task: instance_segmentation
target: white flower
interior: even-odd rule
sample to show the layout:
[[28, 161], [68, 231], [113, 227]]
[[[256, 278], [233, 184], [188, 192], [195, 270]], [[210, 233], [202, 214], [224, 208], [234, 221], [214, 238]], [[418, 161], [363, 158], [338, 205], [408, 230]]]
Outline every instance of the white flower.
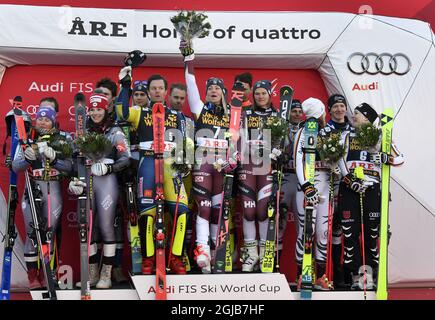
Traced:
[[335, 152], [336, 150], [336, 148], [335, 147], [331, 147], [331, 150], [330, 148], [331, 152]]

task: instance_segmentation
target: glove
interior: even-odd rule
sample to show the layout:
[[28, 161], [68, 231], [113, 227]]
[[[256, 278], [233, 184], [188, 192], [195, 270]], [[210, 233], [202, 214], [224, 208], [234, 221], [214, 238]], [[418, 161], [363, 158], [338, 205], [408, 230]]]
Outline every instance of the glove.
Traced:
[[273, 148], [273, 149], [269, 155], [269, 157], [273, 160], [277, 161], [278, 157], [281, 156], [282, 153], [281, 150], [277, 149], [278, 148]]
[[181, 40], [180, 43], [179, 47], [180, 51], [184, 58], [184, 61], [190, 61], [194, 60], [194, 51], [192, 47], [192, 44], [184, 40]]
[[305, 182], [301, 187], [301, 188], [305, 195], [306, 201], [313, 205], [317, 205], [319, 202], [319, 197], [317, 189], [316, 189], [312, 183], [308, 182]]
[[363, 180], [357, 178], [351, 174], [349, 173], [343, 178], [343, 182], [352, 190], [355, 192], [362, 193], [364, 193], [367, 187], [364, 183]]
[[44, 156], [50, 161], [51, 164], [55, 159], [56, 157], [56, 153], [55, 151], [52, 147], [46, 146], [43, 151]]
[[91, 167], [91, 173], [95, 176], [101, 176], [106, 175], [112, 173], [113, 169], [112, 165], [101, 163], [94, 163]]
[[25, 160], [30, 163], [36, 160], [36, 155], [35, 150], [31, 147], [29, 146], [25, 148], [24, 154]]
[[390, 162], [390, 156], [387, 154], [383, 152], [380, 152], [376, 153], [371, 153], [370, 156], [370, 161], [376, 164], [389, 164]]
[[215, 169], [219, 172], [223, 171], [225, 173], [229, 173], [235, 170], [237, 166], [237, 160], [232, 158], [229, 158], [228, 161], [222, 159], [218, 159], [214, 164]]
[[76, 178], [73, 179], [75, 180], [70, 181], [68, 188], [69, 192], [74, 195], [79, 195], [83, 193], [84, 189], [85, 186], [86, 188], [86, 183]]
[[131, 75], [132, 67], [130, 66], [126, 66], [121, 69], [119, 73], [119, 82], [124, 85], [125, 84], [130, 84], [131, 80]]

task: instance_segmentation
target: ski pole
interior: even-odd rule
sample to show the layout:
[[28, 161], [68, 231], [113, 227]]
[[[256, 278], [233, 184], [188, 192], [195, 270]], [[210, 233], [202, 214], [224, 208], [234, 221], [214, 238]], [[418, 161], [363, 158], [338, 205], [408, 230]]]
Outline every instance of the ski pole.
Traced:
[[[366, 287], [366, 279], [367, 281], [366, 272], [365, 256], [364, 225], [364, 214], [363, 201], [364, 193], [360, 191], [359, 195], [360, 205], [361, 218], [360, 216], [361, 222], [361, 245], [363, 269], [363, 280], [364, 300], [368, 299], [367, 298]], [[356, 168], [355, 169], [355, 176], [360, 179], [364, 181], [364, 172], [362, 167], [358, 167]]]
[[332, 249], [332, 224], [333, 216], [334, 208], [333, 210], [334, 192], [334, 185], [333, 170], [331, 170], [330, 173], [329, 195], [328, 216], [328, 226], [327, 253], [327, 265], [326, 272], [328, 280], [332, 283], [333, 283], [333, 272]]
[[170, 268], [170, 262], [172, 258], [172, 252], [173, 244], [175, 236], [176, 225], [178, 216], [178, 211], [180, 199], [181, 187], [182, 182], [181, 177], [179, 173], [177, 173], [177, 175], [173, 178], [174, 186], [175, 189], [177, 193], [176, 203], [174, 215], [172, 231], [171, 242], [170, 246], [168, 262], [167, 267], [168, 271]]

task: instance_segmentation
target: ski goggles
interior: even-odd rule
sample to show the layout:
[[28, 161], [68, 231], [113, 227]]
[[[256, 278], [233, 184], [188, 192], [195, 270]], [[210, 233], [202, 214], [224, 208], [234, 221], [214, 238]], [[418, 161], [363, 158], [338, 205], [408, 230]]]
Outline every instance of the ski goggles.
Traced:
[[145, 94], [147, 90], [147, 86], [148, 82], [145, 80], [135, 80], [133, 84], [133, 93], [137, 91], [145, 92]]

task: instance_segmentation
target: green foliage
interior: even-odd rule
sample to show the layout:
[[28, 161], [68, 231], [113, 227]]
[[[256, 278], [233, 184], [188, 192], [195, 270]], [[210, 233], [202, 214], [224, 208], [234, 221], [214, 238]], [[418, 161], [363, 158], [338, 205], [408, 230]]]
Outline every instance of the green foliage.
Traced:
[[83, 136], [76, 139], [76, 143], [81, 153], [82, 153], [87, 157], [95, 161], [99, 160], [105, 157], [111, 153], [113, 147], [111, 142], [102, 134], [93, 132], [88, 132]]
[[194, 38], [203, 38], [209, 35], [209, 31], [211, 27], [210, 23], [206, 22], [207, 15], [193, 11], [181, 11], [170, 19], [174, 26], [176, 30], [180, 34], [183, 39], [189, 42]]
[[271, 140], [272, 148], [280, 148], [281, 141], [288, 135], [289, 131], [289, 126], [286, 120], [285, 120], [280, 117], [274, 116], [276, 117], [268, 117], [266, 121], [263, 121], [262, 126], [262, 130], [270, 130], [271, 134]]
[[183, 140], [183, 148], [175, 148], [171, 150], [171, 155], [172, 161], [171, 168], [175, 171], [179, 173], [183, 176], [188, 175], [192, 168], [192, 164], [188, 162], [189, 157], [187, 156], [194, 154], [194, 142], [189, 138]]
[[355, 138], [359, 146], [360, 146], [364, 149], [370, 149], [375, 148], [379, 141], [381, 137], [381, 132], [383, 131], [379, 128], [378, 128], [371, 123], [367, 123], [360, 126], [356, 128], [356, 136]]
[[56, 155], [58, 158], [63, 160], [71, 157], [72, 155], [72, 148], [70, 144], [66, 140], [62, 139], [57, 139], [52, 141], [49, 145], [56, 151]]

